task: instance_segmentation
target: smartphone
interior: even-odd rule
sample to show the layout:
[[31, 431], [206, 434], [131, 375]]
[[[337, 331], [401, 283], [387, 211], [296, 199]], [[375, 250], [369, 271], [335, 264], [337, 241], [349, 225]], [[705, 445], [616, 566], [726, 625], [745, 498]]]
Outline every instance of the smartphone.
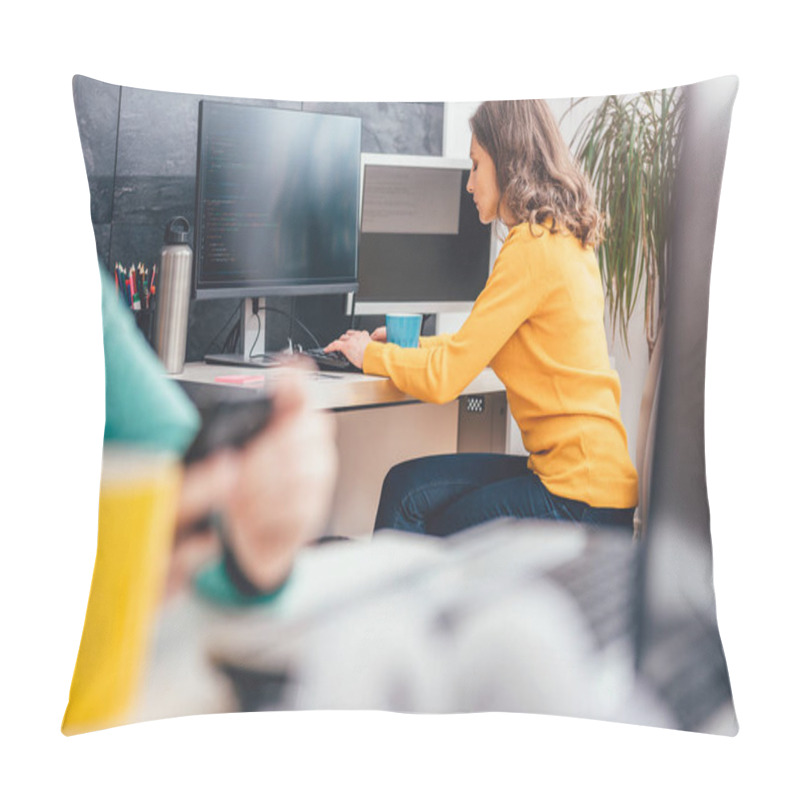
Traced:
[[184, 464], [189, 465], [202, 460], [218, 450], [225, 448], [238, 449], [243, 447], [255, 436], [267, 426], [272, 415], [273, 405], [272, 398], [267, 395], [233, 401], [223, 401], [201, 410], [201, 428], [184, 456]]

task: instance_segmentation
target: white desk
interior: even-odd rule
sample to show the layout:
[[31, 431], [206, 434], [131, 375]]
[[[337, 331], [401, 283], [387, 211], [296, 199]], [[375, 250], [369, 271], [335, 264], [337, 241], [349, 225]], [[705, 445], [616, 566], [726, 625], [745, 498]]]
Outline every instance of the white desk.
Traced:
[[[491, 369], [486, 369], [466, 387], [459, 399], [443, 405], [423, 403], [397, 389], [389, 379], [357, 373], [323, 372], [312, 374], [310, 382], [311, 401], [315, 408], [335, 412], [339, 458], [339, 475], [331, 517], [330, 535], [366, 538], [370, 536], [384, 476], [393, 465], [408, 459], [435, 454], [458, 452], [506, 452], [507, 418], [504, 387]], [[173, 376], [199, 407], [221, 399], [266, 391], [283, 367], [260, 369], [189, 362], [182, 373]]]
[[[403, 403], [416, 403], [421, 402], [402, 392], [387, 378], [356, 373], [330, 371], [313, 373], [310, 380], [312, 401], [316, 408], [334, 410], [351, 410], [357, 408], [382, 406]], [[283, 371], [283, 367], [256, 368], [190, 363], [185, 365], [184, 371], [172, 377], [181, 383], [193, 399], [211, 399], [235, 395], [243, 391], [261, 391], [269, 388], [269, 382]], [[487, 368], [461, 392], [463, 396], [504, 392], [504, 387], [491, 369]], [[228, 382], [227, 378], [246, 381], [242, 383]]]

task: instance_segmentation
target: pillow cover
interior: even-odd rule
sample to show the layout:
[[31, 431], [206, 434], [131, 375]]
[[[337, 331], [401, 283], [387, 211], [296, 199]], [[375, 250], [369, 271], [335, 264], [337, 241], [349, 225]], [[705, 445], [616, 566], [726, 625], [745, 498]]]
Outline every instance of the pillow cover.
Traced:
[[[736, 80], [727, 78], [642, 96], [666, 115], [673, 98], [681, 109], [669, 118], [674, 137], [675, 185], [624, 184], [618, 200], [646, 198], [673, 210], [668, 235], [650, 249], [664, 251], [654, 294], [665, 293], [663, 329], [653, 324], [650, 340], [633, 326], [622, 329], [630, 347], [612, 350], [623, 389], [623, 413], [640, 470], [639, 542], [571, 524], [499, 521], [443, 540], [396, 533], [368, 542], [330, 542], [301, 551], [277, 591], [250, 597], [222, 567], [218, 547], [193, 572], [193, 578], [167, 600], [162, 597], [170, 563], [181, 474], [179, 459], [201, 422], [198, 412], [162, 370], [146, 339], [152, 320], [139, 313], [137, 332], [132, 315], [117, 302], [104, 302], [107, 416], [97, 555], [87, 617], [63, 727], [66, 734], [174, 715], [240, 710], [362, 708], [417, 712], [526, 711], [728, 734], [738, 731], [725, 658], [717, 629], [703, 447], [703, 403], [708, 291], [717, 207]], [[198, 97], [127, 89], [76, 76], [73, 87], [89, 183], [99, 260], [105, 264], [157, 261], [166, 218], [194, 215]], [[415, 155], [445, 154], [442, 104], [365, 104], [323, 109], [300, 103], [284, 105], [297, 110], [343, 111], [369, 121], [361, 149], [393, 147]], [[594, 155], [625, 132], [626, 98], [595, 98], [578, 103], [550, 101], [589, 173], [603, 168]], [[189, 322], [188, 360], [205, 356], [233, 306], [222, 302], [192, 304]], [[119, 359], [136, 359], [135, 391], [155, 409], [147, 417], [123, 413], [134, 392], [120, 386]], [[338, 300], [310, 308], [324, 330], [341, 331], [348, 323]], [[627, 301], [611, 290], [639, 280], [608, 270], [606, 277], [611, 328]], [[581, 120], [598, 121], [603, 109], [609, 137], [589, 139]], [[644, 176], [654, 153], [636, 149], [635, 175]], [[623, 211], [606, 200], [610, 240]], [[216, 386], [219, 398], [248, 387]], [[121, 357], [112, 340], [121, 330], [125, 355]], [[104, 275], [104, 293], [114, 291]]]

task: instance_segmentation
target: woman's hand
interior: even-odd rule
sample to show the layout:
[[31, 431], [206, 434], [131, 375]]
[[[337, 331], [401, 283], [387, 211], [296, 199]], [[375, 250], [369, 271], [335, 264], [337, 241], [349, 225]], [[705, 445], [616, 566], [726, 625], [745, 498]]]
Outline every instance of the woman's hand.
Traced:
[[375, 329], [372, 333], [370, 338], [374, 341], [381, 342], [387, 342], [387, 332], [385, 326], [382, 326]]
[[324, 352], [342, 352], [352, 364], [360, 369], [363, 368], [364, 353], [367, 345], [371, 340], [370, 334], [366, 331], [347, 330], [347, 332], [324, 348]]

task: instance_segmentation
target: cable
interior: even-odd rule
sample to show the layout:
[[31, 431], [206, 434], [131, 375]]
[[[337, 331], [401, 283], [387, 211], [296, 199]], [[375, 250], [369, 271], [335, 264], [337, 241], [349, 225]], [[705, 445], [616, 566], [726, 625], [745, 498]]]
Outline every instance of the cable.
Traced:
[[289, 334], [289, 342], [290, 348], [294, 348], [293, 341], [294, 328], [295, 314], [295, 307], [296, 297], [292, 295], [291, 300], [291, 304], [290, 308], [291, 312]]
[[241, 334], [241, 313], [238, 324], [233, 327], [226, 338], [223, 348], [224, 352], [237, 352]]
[[[241, 306], [237, 305], [233, 312], [223, 324], [208, 344], [204, 352], [208, 353], [211, 352], [211, 348], [236, 314], [240, 314], [241, 310]], [[234, 328], [231, 332], [230, 330], [223, 344], [223, 350], [227, 350], [227, 346], [231, 337], [231, 333], [238, 328]]]
[[[258, 330], [253, 340], [253, 343], [250, 350], [249, 357], [252, 359], [255, 347], [261, 334], [261, 322], [259, 312], [259, 303], [258, 299], [253, 299], [253, 314], [256, 318], [258, 323]], [[264, 351], [266, 355], [266, 336], [265, 341]]]
[[311, 339], [314, 343], [316, 347], [321, 348], [322, 346], [314, 334], [298, 319], [297, 319], [292, 315], [278, 308], [267, 306], [263, 306], [264, 311], [270, 311], [278, 313], [289, 318], [291, 322], [296, 322]]

